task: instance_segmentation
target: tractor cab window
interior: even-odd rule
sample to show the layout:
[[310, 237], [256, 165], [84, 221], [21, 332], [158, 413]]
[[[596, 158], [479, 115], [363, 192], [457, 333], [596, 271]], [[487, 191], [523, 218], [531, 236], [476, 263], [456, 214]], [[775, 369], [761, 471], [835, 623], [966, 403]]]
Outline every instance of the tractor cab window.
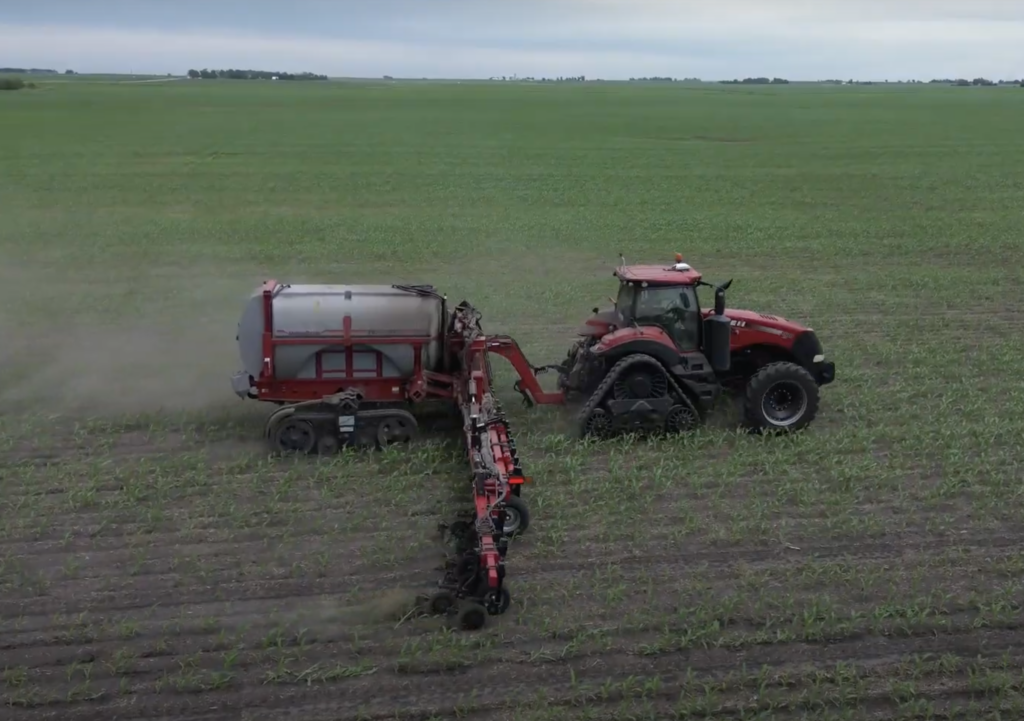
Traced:
[[635, 296], [634, 288], [628, 283], [622, 282], [620, 288], [616, 302], [616, 310], [627, 323], [633, 318], [633, 303]]
[[640, 325], [657, 325], [664, 329], [673, 339], [681, 350], [693, 350], [699, 347], [701, 317], [695, 291], [691, 286], [663, 286], [659, 287], [636, 288], [635, 320]]

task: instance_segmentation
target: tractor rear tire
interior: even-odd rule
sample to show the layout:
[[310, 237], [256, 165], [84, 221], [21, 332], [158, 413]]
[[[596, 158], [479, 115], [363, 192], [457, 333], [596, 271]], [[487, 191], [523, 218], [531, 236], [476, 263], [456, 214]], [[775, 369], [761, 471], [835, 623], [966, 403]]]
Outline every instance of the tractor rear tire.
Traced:
[[803, 429], [813, 421], [818, 412], [820, 397], [819, 387], [809, 372], [801, 366], [790, 362], [775, 362], [766, 365], [757, 371], [747, 382], [744, 405], [744, 420], [747, 427], [758, 433], [792, 433]]

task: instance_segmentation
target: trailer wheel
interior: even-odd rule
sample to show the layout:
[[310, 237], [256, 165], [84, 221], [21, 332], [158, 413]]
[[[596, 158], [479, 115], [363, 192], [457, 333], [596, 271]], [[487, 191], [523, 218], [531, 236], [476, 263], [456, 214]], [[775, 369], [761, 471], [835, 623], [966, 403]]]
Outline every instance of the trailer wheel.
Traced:
[[802, 366], [789, 362], [775, 362], [765, 366], [752, 376], [747, 384], [745, 403], [745, 420], [748, 427], [757, 432], [793, 432], [803, 429], [812, 422], [818, 411], [820, 395], [818, 386], [811, 374]]
[[458, 614], [458, 625], [463, 630], [471, 631], [480, 629], [485, 625], [486, 621], [487, 613], [484, 607], [477, 603], [464, 601], [461, 605]]
[[340, 447], [337, 437], [329, 434], [321, 435], [317, 442], [317, 453], [320, 455], [328, 456], [336, 454]]
[[432, 614], [439, 615], [446, 615], [455, 606], [456, 602], [454, 595], [447, 591], [439, 591], [430, 596], [427, 603], [427, 607]]
[[526, 531], [530, 524], [530, 513], [527, 505], [520, 497], [509, 494], [504, 501], [506, 515], [503, 530], [504, 535], [511, 536], [521, 534]]
[[377, 428], [377, 441], [382, 449], [394, 444], [410, 442], [415, 434], [415, 425], [402, 415], [395, 414], [381, 420]]
[[311, 422], [291, 417], [287, 417], [276, 425], [272, 431], [271, 437], [274, 448], [281, 453], [297, 453], [310, 454], [317, 446], [317, 433]]
[[505, 613], [510, 606], [511, 600], [510, 592], [504, 587], [500, 590], [500, 595], [493, 591], [488, 591], [484, 598], [484, 604], [486, 609], [490, 615], [499, 615]]

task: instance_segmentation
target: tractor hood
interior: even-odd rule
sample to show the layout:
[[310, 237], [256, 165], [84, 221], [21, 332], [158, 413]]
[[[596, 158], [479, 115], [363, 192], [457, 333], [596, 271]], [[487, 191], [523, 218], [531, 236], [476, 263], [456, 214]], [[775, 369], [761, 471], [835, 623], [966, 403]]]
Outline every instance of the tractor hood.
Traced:
[[[730, 320], [734, 327], [767, 332], [778, 335], [787, 334], [791, 336], [795, 336], [809, 328], [801, 324], [776, 315], [768, 314], [747, 310], [727, 308], [725, 314]], [[705, 317], [713, 313], [711, 309], [702, 311]]]

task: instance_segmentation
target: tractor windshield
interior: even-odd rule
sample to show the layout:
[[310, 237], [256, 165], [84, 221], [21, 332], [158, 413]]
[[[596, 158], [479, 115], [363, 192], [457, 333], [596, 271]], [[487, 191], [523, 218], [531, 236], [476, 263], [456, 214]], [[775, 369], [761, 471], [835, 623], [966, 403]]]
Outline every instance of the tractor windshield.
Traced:
[[626, 283], [622, 283], [616, 305], [617, 309], [627, 322], [635, 321], [639, 325], [655, 325], [664, 329], [673, 339], [681, 350], [691, 350], [699, 347], [701, 319], [698, 302], [694, 288], [690, 286], [668, 286], [640, 287]]
[[635, 295], [634, 289], [631, 284], [624, 282], [620, 284], [620, 288], [616, 303], [616, 310], [627, 322], [633, 318], [633, 303]]

